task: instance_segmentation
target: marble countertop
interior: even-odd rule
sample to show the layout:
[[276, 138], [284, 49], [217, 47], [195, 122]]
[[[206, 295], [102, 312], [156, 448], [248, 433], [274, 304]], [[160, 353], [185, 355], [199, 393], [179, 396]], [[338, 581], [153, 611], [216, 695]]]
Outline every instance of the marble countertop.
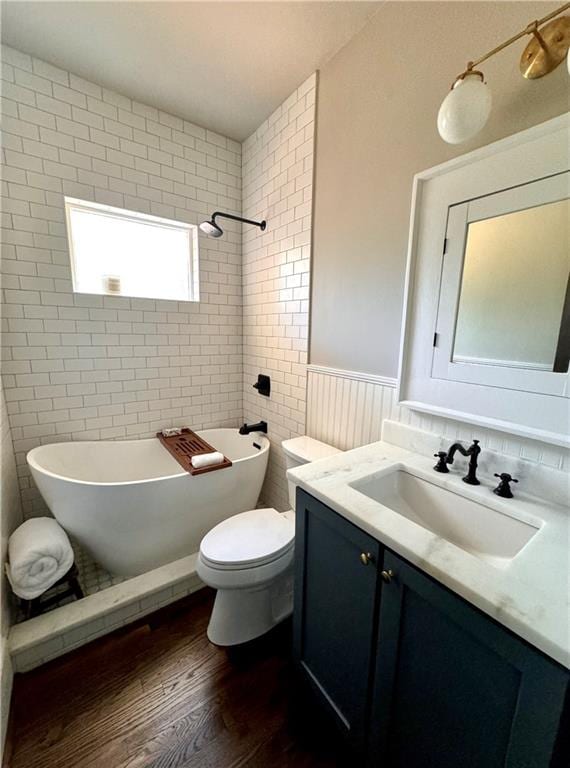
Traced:
[[[466, 469], [463, 464], [442, 475], [433, 471], [435, 460], [385, 442], [378, 442], [287, 471], [289, 479], [404, 558], [564, 666], [570, 669], [570, 550], [569, 545], [570, 519], [568, 507], [524, 495], [516, 485], [514, 499], [501, 499], [492, 493], [491, 478], [481, 477], [481, 486], [469, 486], [461, 481]], [[497, 567], [422, 527], [355, 489], [350, 485], [374, 473], [398, 469], [408, 470], [414, 475], [512, 517], [540, 524], [539, 530], [516, 556]]]

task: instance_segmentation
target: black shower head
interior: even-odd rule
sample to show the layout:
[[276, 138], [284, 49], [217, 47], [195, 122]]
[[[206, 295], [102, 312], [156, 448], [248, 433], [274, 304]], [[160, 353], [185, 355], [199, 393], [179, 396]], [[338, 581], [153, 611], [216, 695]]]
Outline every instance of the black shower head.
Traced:
[[260, 222], [251, 220], [238, 216], [217, 211], [212, 215], [211, 220], [202, 222], [199, 226], [202, 232], [212, 237], [219, 237], [223, 235], [223, 230], [216, 222], [216, 218], [219, 217], [226, 218], [259, 227], [261, 231], [265, 231], [266, 227], [266, 221], [264, 220]]

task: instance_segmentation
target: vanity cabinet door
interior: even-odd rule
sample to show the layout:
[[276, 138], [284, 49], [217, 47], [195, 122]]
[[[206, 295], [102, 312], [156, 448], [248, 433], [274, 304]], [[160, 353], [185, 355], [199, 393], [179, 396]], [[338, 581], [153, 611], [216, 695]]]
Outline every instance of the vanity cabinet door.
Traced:
[[567, 672], [458, 597], [387, 550], [383, 568], [393, 572], [391, 583], [383, 585], [379, 624], [378, 643], [369, 749], [369, 765], [384, 768], [544, 768], [559, 764], [560, 756], [553, 758], [568, 679]]
[[324, 505], [299, 489], [297, 493], [296, 516], [294, 634], [294, 654], [303, 678], [348, 739], [356, 753], [363, 748], [370, 701], [372, 656], [375, 644], [377, 587], [380, 546], [377, 541]]

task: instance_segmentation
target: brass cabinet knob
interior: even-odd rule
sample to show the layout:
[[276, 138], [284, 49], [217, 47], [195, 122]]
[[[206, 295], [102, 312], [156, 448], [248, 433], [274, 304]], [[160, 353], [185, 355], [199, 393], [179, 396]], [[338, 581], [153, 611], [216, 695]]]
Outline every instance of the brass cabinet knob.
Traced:
[[390, 569], [391, 570], [383, 570], [381, 573], [381, 577], [383, 581], [387, 584], [391, 583], [392, 580], [394, 576], [394, 572]]
[[373, 563], [374, 559], [371, 553], [367, 553], [363, 552], [360, 556], [361, 563], [366, 566]]

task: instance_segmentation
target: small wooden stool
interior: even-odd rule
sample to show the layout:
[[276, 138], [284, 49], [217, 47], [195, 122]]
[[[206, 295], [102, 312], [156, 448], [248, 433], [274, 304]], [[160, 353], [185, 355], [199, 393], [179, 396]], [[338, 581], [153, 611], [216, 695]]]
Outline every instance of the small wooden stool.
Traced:
[[[25, 620], [32, 618], [39, 615], [60, 602], [61, 600], [70, 596], [74, 596], [78, 600], [85, 596], [78, 580], [78, 569], [74, 563], [64, 576], [63, 576], [44, 593], [36, 598], [30, 600], [20, 599], [25, 618]], [[51, 595], [55, 587], [63, 585], [67, 585], [66, 589]]]

